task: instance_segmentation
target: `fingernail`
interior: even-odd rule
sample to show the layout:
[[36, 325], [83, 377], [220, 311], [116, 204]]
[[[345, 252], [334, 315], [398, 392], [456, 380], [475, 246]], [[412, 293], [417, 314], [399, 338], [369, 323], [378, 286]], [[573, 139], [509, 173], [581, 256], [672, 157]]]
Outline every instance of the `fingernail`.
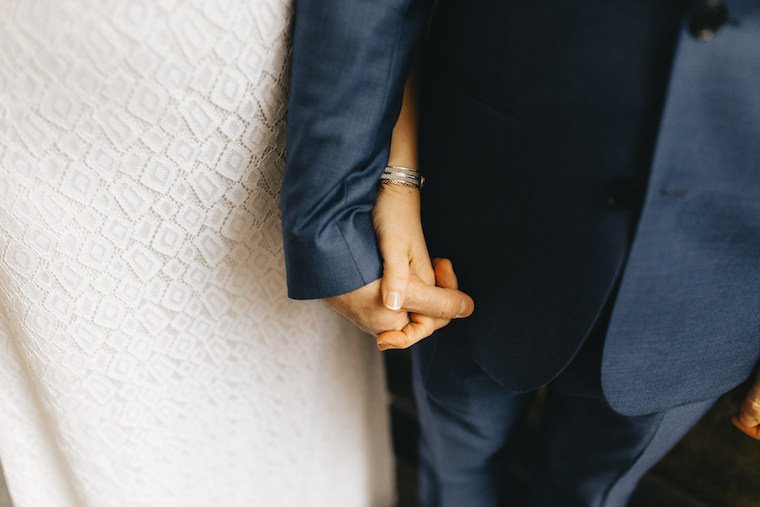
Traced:
[[466, 309], [466, 302], [463, 300], [462, 300], [457, 314], [456, 317], [463, 317]]
[[391, 310], [399, 310], [401, 307], [401, 293], [393, 291], [386, 294], [385, 303], [386, 307]]
[[379, 350], [384, 351], [390, 348], [391, 348], [391, 344], [384, 342], [378, 342], [378, 344], [377, 345]]

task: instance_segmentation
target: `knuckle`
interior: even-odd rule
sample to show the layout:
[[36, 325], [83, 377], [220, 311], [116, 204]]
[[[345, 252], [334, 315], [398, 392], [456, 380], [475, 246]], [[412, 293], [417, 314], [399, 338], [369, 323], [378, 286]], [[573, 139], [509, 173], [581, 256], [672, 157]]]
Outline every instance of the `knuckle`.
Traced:
[[407, 349], [416, 342], [415, 341], [411, 336], [405, 334], [403, 339], [402, 337], [399, 344], [400, 348], [405, 349]]
[[380, 318], [374, 319], [372, 323], [372, 328], [380, 331], [378, 332], [393, 330], [397, 329], [395, 325], [395, 319], [385, 315]]
[[451, 298], [447, 298], [442, 301], [439, 309], [440, 311], [438, 318], [445, 319], [449, 318], [453, 316], [458, 312], [459, 306], [459, 302]]
[[394, 311], [388, 310], [385, 314], [383, 318], [378, 320], [377, 324], [385, 331], [392, 330], [399, 330], [403, 327], [404, 323], [404, 319], [402, 313], [399, 311]]
[[407, 313], [400, 311], [395, 311], [383, 309], [382, 313], [375, 318], [373, 322], [373, 328], [381, 330], [378, 332], [389, 331], [398, 331], [402, 330], [407, 321]]

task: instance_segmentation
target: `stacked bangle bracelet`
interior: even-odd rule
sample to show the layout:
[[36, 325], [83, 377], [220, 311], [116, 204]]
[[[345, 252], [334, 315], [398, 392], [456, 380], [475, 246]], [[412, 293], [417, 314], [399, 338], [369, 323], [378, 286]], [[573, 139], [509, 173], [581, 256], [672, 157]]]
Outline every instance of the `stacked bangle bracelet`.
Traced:
[[421, 190], [424, 184], [425, 178], [419, 174], [417, 170], [409, 168], [397, 166], [386, 166], [380, 178], [380, 182], [386, 184], [397, 184], [416, 188]]

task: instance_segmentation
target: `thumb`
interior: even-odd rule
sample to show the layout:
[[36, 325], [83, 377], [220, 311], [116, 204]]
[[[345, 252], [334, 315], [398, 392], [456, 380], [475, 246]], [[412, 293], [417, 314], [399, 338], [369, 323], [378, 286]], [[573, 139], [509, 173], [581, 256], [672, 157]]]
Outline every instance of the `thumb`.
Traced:
[[391, 310], [400, 310], [404, 303], [406, 290], [409, 282], [409, 263], [408, 256], [401, 252], [393, 252], [389, 251], [383, 253], [384, 267], [384, 271], [381, 283], [381, 295], [384, 306]]

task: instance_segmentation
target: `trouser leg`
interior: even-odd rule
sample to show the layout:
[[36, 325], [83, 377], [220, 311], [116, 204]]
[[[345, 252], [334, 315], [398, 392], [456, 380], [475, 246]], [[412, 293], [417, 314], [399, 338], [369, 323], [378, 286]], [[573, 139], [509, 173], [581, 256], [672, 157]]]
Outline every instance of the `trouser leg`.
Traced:
[[516, 393], [506, 390], [495, 382], [464, 354], [444, 339], [415, 346], [413, 354], [413, 380], [421, 432], [420, 457], [420, 500], [423, 507], [486, 507], [498, 505], [503, 497], [507, 460], [513, 435], [532, 398], [534, 393]]
[[711, 407], [715, 399], [694, 403], [652, 414], [632, 417], [619, 414], [612, 409], [604, 398], [601, 383], [601, 363], [604, 340], [612, 305], [608, 303], [599, 320], [576, 356], [561, 375], [549, 385], [544, 414], [544, 433], [541, 462], [529, 485], [528, 505], [552, 507], [618, 507], [626, 504], [641, 477], [660, 460]]
[[709, 400], [674, 408], [660, 413], [634, 417], [621, 415], [613, 411], [602, 398], [580, 396], [554, 392], [550, 388], [545, 409], [545, 432], [541, 464], [531, 480], [527, 505], [553, 507], [567, 506], [600, 507], [616, 507], [626, 505], [640, 478], [663, 457], [706, 412], [716, 400]]

